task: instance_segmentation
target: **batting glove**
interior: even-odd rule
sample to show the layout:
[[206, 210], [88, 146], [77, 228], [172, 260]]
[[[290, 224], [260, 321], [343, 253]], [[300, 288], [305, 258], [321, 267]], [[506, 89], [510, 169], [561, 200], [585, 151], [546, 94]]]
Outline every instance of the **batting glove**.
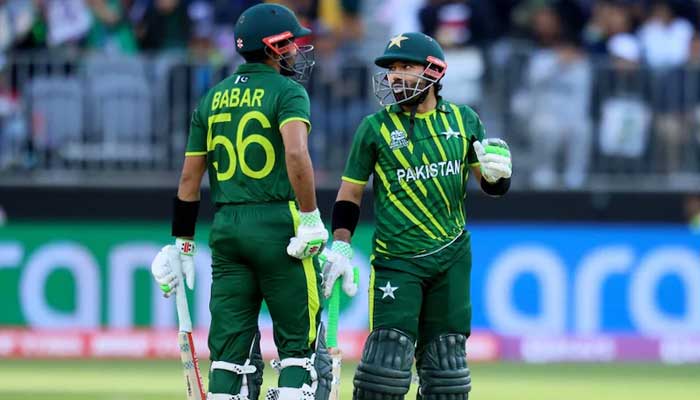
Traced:
[[151, 266], [151, 271], [156, 282], [166, 298], [176, 293], [181, 280], [178, 271], [182, 271], [186, 284], [190, 289], [194, 289], [195, 274], [194, 255], [196, 251], [196, 246], [194, 241], [177, 238], [175, 245], [166, 245], [160, 250], [154, 259]]
[[287, 249], [288, 255], [300, 259], [304, 259], [319, 254], [322, 250], [328, 238], [328, 233], [321, 219], [319, 209], [309, 212], [300, 212], [300, 223], [295, 236], [291, 238]]
[[510, 178], [512, 173], [511, 155], [507, 143], [501, 139], [485, 139], [480, 142], [476, 140], [473, 144], [480, 166], [482, 176], [488, 183], [493, 183], [502, 178]]
[[358, 286], [354, 281], [353, 267], [351, 265], [351, 260], [353, 256], [353, 251], [350, 244], [342, 241], [337, 240], [332, 243], [331, 249], [325, 249], [320, 258], [325, 265], [322, 265], [323, 275], [323, 293], [326, 298], [330, 297], [334, 286], [337, 279], [342, 276], [342, 290], [349, 296], [354, 296], [357, 292]]

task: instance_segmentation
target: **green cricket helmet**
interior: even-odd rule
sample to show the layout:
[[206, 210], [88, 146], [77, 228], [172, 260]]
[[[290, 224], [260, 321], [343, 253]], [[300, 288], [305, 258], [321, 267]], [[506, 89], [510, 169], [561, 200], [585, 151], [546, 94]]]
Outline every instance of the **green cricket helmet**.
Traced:
[[[419, 32], [411, 32], [398, 35], [390, 39], [382, 56], [375, 58], [375, 65], [384, 68], [388, 68], [394, 63], [398, 61], [423, 65], [423, 71], [419, 74], [414, 74], [403, 72], [382, 71], [374, 75], [373, 84], [375, 94], [382, 106], [397, 104], [404, 104], [408, 105], [419, 104], [424, 100], [429, 88], [436, 83], [444, 76], [447, 66], [442, 48], [432, 37]], [[393, 83], [389, 79], [389, 75], [417, 78], [415, 83], [407, 83], [405, 79], [394, 79]]]
[[259, 4], [245, 10], [239, 17], [234, 28], [234, 33], [236, 40], [236, 49], [238, 53], [243, 55], [262, 51], [270, 57], [276, 60], [280, 66], [282, 75], [291, 76], [297, 80], [302, 81], [308, 78], [315, 63], [313, 55], [313, 45], [297, 46], [294, 40], [308, 35], [312, 32], [301, 25], [293, 12], [286, 7], [278, 4]]

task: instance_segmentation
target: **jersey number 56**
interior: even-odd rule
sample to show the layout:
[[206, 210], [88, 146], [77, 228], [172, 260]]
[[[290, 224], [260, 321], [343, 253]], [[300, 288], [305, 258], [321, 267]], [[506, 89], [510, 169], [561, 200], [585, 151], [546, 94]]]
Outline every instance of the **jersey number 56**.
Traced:
[[[217, 145], [223, 146], [224, 150], [228, 156], [229, 160], [228, 168], [224, 171], [219, 171], [219, 161], [213, 161], [213, 165], [217, 172], [216, 176], [218, 181], [225, 181], [231, 179], [236, 172], [237, 164], [240, 165], [241, 172], [246, 176], [255, 179], [264, 179], [272, 170], [275, 163], [275, 154], [272, 142], [263, 135], [256, 133], [251, 134], [244, 138], [244, 132], [247, 124], [252, 120], [258, 121], [263, 128], [270, 128], [271, 125], [267, 117], [259, 111], [249, 111], [243, 115], [238, 124], [236, 131], [236, 143], [235, 147], [228, 137], [221, 135], [217, 135], [212, 138], [212, 126], [216, 123], [226, 123], [231, 122], [231, 113], [222, 113], [211, 115], [208, 119], [207, 146], [207, 151], [210, 152], [214, 150]], [[252, 144], [257, 144], [262, 147], [265, 155], [265, 159], [264, 164], [261, 169], [255, 170], [248, 165], [245, 158], [245, 149]]]

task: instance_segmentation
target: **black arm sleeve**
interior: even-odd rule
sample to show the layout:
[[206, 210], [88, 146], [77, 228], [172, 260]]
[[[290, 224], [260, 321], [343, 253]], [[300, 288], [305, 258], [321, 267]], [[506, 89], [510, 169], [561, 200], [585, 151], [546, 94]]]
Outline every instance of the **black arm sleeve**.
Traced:
[[195, 228], [200, 201], [187, 202], [181, 200], [176, 196], [173, 200], [173, 212], [171, 232], [172, 236], [179, 237], [193, 237], [195, 233]]
[[334, 205], [332, 215], [332, 227], [331, 231], [333, 232], [337, 229], [348, 229], [353, 234], [359, 220], [360, 210], [359, 206], [353, 202], [341, 200], [343, 201], [337, 201]]

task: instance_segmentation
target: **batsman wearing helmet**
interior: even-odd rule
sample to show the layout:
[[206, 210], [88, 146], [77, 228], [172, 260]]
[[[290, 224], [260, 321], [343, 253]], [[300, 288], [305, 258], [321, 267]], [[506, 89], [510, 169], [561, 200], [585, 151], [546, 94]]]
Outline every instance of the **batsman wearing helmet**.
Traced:
[[466, 194], [466, 183], [470, 170], [486, 194], [500, 196], [506, 193], [510, 185], [511, 161], [508, 145], [500, 139], [486, 139], [483, 125], [477, 114], [469, 107], [451, 103], [439, 96], [440, 81], [448, 69], [441, 47], [434, 39], [421, 33], [404, 33], [391, 39], [375, 64], [386, 70], [374, 76], [374, 89], [383, 109], [363, 119], [355, 134], [332, 216], [333, 245], [326, 255], [330, 261], [324, 275], [324, 292], [328, 293], [339, 276], [349, 283], [351, 251], [350, 240], [358, 221], [363, 190], [372, 174], [376, 224], [369, 287], [370, 334], [354, 377], [354, 400], [402, 400], [409, 389], [414, 356], [420, 383], [418, 398], [428, 400], [467, 400], [471, 382], [464, 346], [470, 333], [471, 307], [469, 290], [471, 266], [470, 234], [465, 229], [464, 201]]
[[176, 237], [175, 244], [164, 247], [153, 262], [151, 271], [167, 297], [184, 288], [172, 266], [180, 262], [187, 286], [192, 288], [194, 279], [194, 236], [202, 175], [208, 171], [212, 199], [217, 208], [208, 242], [212, 252], [211, 320], [208, 341], [212, 361], [209, 376], [208, 400], [252, 400], [259, 398], [263, 372], [258, 321], [261, 303], [265, 300], [273, 322], [274, 338], [280, 358], [272, 366], [280, 370], [278, 386], [269, 390], [265, 398], [272, 400], [324, 400], [328, 397], [332, 376], [331, 365], [320, 324], [320, 271], [315, 257], [323, 247], [328, 236], [317, 209], [312, 165], [307, 148], [307, 136], [310, 130], [308, 94], [296, 80], [305, 80], [313, 66], [310, 46], [298, 47], [294, 40], [309, 34], [289, 9], [275, 4], [260, 4], [242, 12], [234, 28], [237, 50], [246, 61], [233, 74], [216, 85], [202, 99], [193, 113], [185, 159], [174, 208], [172, 235]]

